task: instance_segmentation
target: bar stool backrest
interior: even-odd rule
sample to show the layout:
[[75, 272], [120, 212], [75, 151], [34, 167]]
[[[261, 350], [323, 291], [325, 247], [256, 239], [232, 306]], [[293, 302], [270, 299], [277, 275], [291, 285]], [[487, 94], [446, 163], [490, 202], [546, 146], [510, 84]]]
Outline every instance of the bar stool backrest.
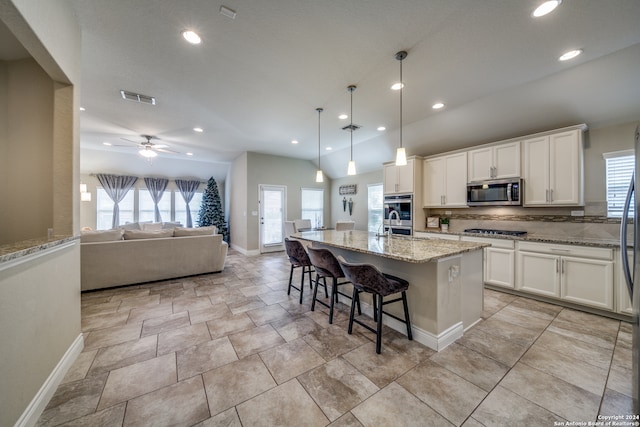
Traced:
[[342, 269], [338, 261], [333, 254], [333, 253], [326, 249], [308, 247], [308, 255], [311, 261], [317, 272], [324, 276], [339, 278], [345, 277]]
[[312, 264], [307, 253], [304, 247], [300, 241], [291, 239], [285, 238], [285, 244], [286, 252], [292, 264], [298, 266], [308, 266]]
[[350, 263], [340, 256], [339, 255], [338, 261], [347, 279], [357, 287], [363, 291], [380, 295], [387, 295], [391, 293], [393, 286], [387, 279], [374, 265]]

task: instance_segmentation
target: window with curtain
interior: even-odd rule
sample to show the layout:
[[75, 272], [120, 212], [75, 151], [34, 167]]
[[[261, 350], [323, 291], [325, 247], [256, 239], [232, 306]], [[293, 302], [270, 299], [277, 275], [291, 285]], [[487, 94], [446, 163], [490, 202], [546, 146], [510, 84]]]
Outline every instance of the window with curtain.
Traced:
[[[175, 205], [175, 221], [179, 222], [185, 227], [187, 223], [186, 212], [186, 206], [182, 197], [178, 190], [173, 198], [176, 200]], [[197, 226], [198, 214], [201, 206], [203, 194], [202, 192], [195, 192], [193, 197], [189, 204], [190, 209], [194, 226]]]
[[[606, 189], [607, 211], [607, 216], [613, 218], [621, 218], [623, 211], [629, 184], [634, 172], [635, 164], [635, 157], [632, 150], [626, 150], [617, 152], [605, 153], [603, 155], [606, 165]], [[633, 217], [634, 213], [633, 202], [630, 207], [629, 217]], [[635, 193], [638, 194], [638, 188]]]
[[[107, 194], [105, 190], [101, 188], [97, 188], [97, 216], [96, 229], [101, 230], [112, 229], [113, 213], [113, 208], [114, 204], [110, 197]], [[134, 222], [134, 190], [128, 192], [124, 198], [119, 204], [119, 212], [120, 224], [124, 224], [127, 222]], [[153, 215], [153, 205], [152, 207], [152, 217]]]
[[[154, 222], [155, 216], [154, 212], [155, 210], [155, 205], [148, 190], [146, 189], [138, 189], [139, 194], [138, 209], [138, 221], [143, 222], [147, 221]], [[171, 221], [171, 213], [172, 201], [171, 192], [167, 191], [163, 195], [158, 205], [162, 219], [166, 222]]]
[[307, 188], [302, 188], [301, 199], [301, 219], [311, 219], [312, 227], [323, 227], [323, 203], [324, 191], [323, 189]]
[[370, 184], [368, 187], [368, 232], [378, 232], [383, 220], [383, 184]]

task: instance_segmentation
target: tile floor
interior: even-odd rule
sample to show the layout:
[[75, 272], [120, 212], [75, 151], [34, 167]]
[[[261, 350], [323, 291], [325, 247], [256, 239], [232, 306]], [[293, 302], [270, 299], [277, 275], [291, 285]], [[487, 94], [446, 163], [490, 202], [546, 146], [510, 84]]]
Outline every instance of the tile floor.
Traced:
[[486, 289], [484, 320], [439, 354], [386, 328], [382, 355], [375, 355], [373, 334], [356, 325], [353, 336], [346, 333], [347, 307], [341, 304], [333, 325], [328, 324], [327, 310], [320, 305], [311, 313], [308, 287], [304, 304], [298, 304], [298, 291], [285, 294], [290, 265], [283, 253], [248, 257], [230, 250], [225, 272], [82, 294], [82, 326], [86, 346], [38, 421], [40, 426], [194, 426], [491, 426], [518, 425], [553, 426], [555, 421], [595, 421], [598, 415], [618, 415], [631, 412], [631, 331], [630, 324]]

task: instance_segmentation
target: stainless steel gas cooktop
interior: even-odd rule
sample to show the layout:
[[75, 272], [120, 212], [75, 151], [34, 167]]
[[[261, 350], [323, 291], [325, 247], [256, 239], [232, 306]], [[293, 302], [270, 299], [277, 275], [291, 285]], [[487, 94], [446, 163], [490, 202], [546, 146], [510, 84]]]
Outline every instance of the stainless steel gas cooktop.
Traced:
[[498, 230], [494, 229], [485, 229], [473, 228], [471, 229], [465, 229], [464, 232], [469, 233], [483, 234], [492, 235], [500, 235], [519, 236], [527, 235], [527, 231]]

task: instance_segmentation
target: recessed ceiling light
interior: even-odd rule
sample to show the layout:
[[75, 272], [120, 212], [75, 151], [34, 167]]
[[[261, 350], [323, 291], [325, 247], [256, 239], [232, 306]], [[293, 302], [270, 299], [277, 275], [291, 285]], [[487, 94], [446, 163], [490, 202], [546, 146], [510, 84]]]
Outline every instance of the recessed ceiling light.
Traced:
[[562, 2], [562, 0], [550, 0], [546, 1], [536, 8], [532, 13], [532, 17], [541, 17], [546, 15], [550, 13], [558, 7]]
[[392, 90], [401, 90], [399, 89], [404, 88], [404, 84], [402, 83], [394, 83], [391, 87]]
[[198, 34], [193, 31], [189, 30], [185, 30], [182, 34], [185, 40], [190, 43], [196, 45], [201, 43], [201, 38]]
[[294, 145], [299, 143], [299, 141], [297, 140], [292, 140], [291, 143], [294, 144]]
[[438, 102], [432, 105], [433, 110], [434, 109], [440, 109], [444, 107], [444, 104], [440, 102]]
[[344, 114], [342, 114], [337, 117], [341, 120], [344, 120], [348, 118], [348, 115]]
[[112, 146], [112, 144], [108, 142], [103, 142], [103, 145], [108, 146]]
[[193, 153], [191, 152], [187, 152], [186, 155], [189, 156], [193, 156]]
[[84, 111], [87, 110], [83, 107], [80, 107], [79, 109], [80, 111]]
[[326, 151], [331, 151], [332, 149], [332, 147], [328, 146], [324, 149], [326, 149]]
[[195, 127], [194, 126], [193, 131], [200, 133], [204, 132], [203, 131], [203, 129], [199, 127]]
[[376, 129], [379, 131], [383, 131], [386, 130], [386, 127], [384, 126], [380, 126]]
[[574, 58], [581, 54], [584, 51], [581, 49], [575, 49], [577, 50], [572, 50], [565, 53], [557, 59], [560, 61], [566, 61]]

